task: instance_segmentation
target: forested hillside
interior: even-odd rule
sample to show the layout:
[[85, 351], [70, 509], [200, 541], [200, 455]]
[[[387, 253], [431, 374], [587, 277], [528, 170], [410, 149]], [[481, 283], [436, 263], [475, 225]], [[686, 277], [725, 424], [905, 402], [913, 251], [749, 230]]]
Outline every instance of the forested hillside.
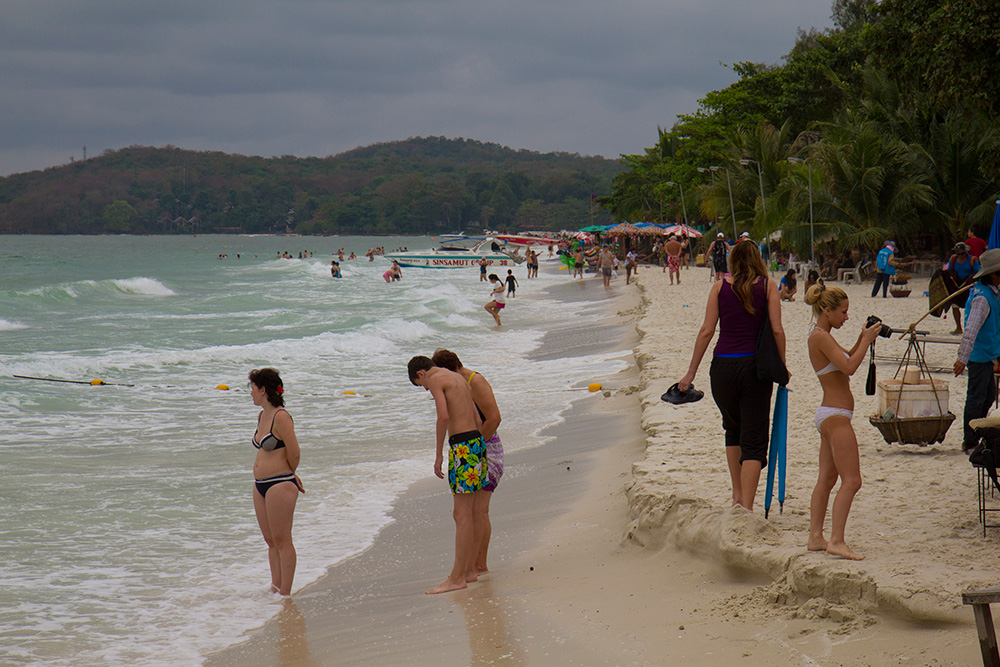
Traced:
[[208, 233], [212, 232], [346, 234], [423, 233], [481, 228], [548, 229], [578, 228], [589, 224], [610, 222], [610, 215], [592, 204], [592, 196], [610, 193], [612, 178], [623, 169], [618, 161], [563, 153], [540, 154], [471, 140], [430, 137], [369, 146], [326, 158], [267, 158], [184, 150], [170, 146], [162, 148], [132, 146], [72, 164], [0, 178], [0, 233], [81, 234], [112, 233]]

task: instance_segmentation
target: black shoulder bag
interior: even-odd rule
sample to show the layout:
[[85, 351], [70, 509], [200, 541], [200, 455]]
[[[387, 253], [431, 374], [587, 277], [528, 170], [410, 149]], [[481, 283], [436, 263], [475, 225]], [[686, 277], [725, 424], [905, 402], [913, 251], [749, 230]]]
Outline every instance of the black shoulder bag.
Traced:
[[788, 384], [789, 374], [785, 365], [781, 359], [769, 320], [769, 307], [765, 299], [764, 314], [764, 319], [758, 334], [756, 346], [756, 357], [757, 377], [761, 380], [766, 380], [783, 386]]
[[983, 429], [981, 439], [969, 456], [970, 463], [976, 467], [983, 467], [991, 480], [995, 489], [1000, 490], [1000, 481], [997, 474], [997, 468], [1000, 463], [1000, 429], [994, 428]]

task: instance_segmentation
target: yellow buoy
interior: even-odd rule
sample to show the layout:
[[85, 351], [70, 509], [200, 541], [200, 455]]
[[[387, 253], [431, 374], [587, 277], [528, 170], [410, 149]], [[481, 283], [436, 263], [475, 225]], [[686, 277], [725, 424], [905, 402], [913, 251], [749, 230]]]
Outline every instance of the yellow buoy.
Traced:
[[356, 392], [352, 390], [347, 390], [342, 393], [345, 395], [356, 395]]
[[89, 383], [93, 386], [98, 386], [106, 384], [103, 380], [99, 379], [94, 379]]
[[224, 384], [219, 384], [215, 389], [224, 391], [229, 390], [229, 386]]
[[591, 392], [596, 392], [601, 390], [603, 386], [599, 383], [594, 382], [596, 383], [592, 383], [588, 386], [588, 390]]

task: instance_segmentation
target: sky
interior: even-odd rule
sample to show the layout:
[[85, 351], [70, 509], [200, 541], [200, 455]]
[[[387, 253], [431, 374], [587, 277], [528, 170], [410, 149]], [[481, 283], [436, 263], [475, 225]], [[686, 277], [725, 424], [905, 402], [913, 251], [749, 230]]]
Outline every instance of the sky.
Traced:
[[179, 0], [3, 0], [0, 27], [0, 176], [56, 166], [132, 145], [163, 146], [265, 156], [329, 156], [361, 146], [422, 136], [460, 137], [542, 152], [556, 151], [618, 158], [656, 144], [658, 127], [671, 128], [678, 114], [694, 113], [702, 96], [737, 80], [729, 65], [740, 60], [776, 64], [793, 47], [798, 28], [831, 28], [831, 0]]

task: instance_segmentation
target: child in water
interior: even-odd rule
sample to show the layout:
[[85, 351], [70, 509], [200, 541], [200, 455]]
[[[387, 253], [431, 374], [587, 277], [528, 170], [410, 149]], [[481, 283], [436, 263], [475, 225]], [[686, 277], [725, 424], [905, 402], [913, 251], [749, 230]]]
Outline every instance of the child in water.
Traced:
[[492, 300], [485, 304], [484, 309], [492, 315], [497, 325], [502, 326], [501, 320], [498, 313], [505, 307], [505, 298], [504, 294], [505, 290], [504, 284], [496, 274], [490, 274], [488, 278], [492, 286], [491, 296]]
[[515, 297], [515, 293], [518, 283], [515, 277], [512, 272], [512, 270], [508, 269], [507, 274], [506, 280], [507, 288], [507, 296]]

